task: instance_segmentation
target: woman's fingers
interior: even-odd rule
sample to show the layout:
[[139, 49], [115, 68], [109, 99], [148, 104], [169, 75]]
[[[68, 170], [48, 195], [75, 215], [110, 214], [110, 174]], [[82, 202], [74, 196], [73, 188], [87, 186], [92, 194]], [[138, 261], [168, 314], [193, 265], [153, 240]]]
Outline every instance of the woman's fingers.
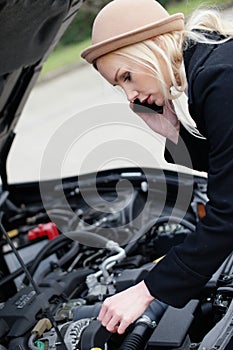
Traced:
[[108, 309], [107, 305], [106, 304], [107, 298], [104, 303], [102, 305], [100, 312], [98, 316], [98, 319], [102, 322]]
[[122, 317], [118, 310], [116, 309], [115, 311], [114, 306], [114, 305], [111, 300], [111, 298], [107, 298], [104, 302], [103, 304], [100, 312], [98, 318], [101, 322], [103, 326], [105, 326], [107, 329], [108, 330], [112, 332], [115, 328], [117, 328], [120, 321]]
[[133, 322], [126, 321], [122, 320], [124, 321], [121, 321], [120, 325], [118, 327], [118, 331], [117, 329], [118, 334], [123, 334], [128, 326]]
[[153, 299], [143, 281], [138, 284], [132, 287], [105, 300], [103, 304], [100, 312], [98, 318], [108, 331], [113, 332], [118, 332], [119, 334], [123, 334], [128, 326], [136, 320], [145, 310]]
[[[112, 310], [108, 312], [107, 312], [102, 320], [102, 325], [106, 327], [106, 329], [110, 332], [118, 332], [119, 334], [123, 334], [128, 326], [132, 323], [132, 320], [128, 318], [128, 315], [124, 314], [119, 314], [119, 310]], [[100, 317], [97, 318], [101, 321]]]
[[[106, 327], [107, 330], [111, 332], [118, 331], [119, 321], [120, 323], [119, 318], [118, 316], [113, 316], [107, 324]], [[103, 322], [102, 323], [103, 325]]]

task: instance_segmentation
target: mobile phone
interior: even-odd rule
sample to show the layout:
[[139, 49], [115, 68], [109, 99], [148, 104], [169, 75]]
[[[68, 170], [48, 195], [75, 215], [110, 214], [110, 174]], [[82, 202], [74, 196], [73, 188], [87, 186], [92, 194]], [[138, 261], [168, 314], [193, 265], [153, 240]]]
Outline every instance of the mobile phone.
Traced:
[[137, 99], [133, 102], [133, 106], [132, 110], [136, 113], [157, 113], [162, 114], [163, 112], [163, 106], [159, 106], [154, 103], [153, 104], [145, 103], [141, 103], [139, 99]]

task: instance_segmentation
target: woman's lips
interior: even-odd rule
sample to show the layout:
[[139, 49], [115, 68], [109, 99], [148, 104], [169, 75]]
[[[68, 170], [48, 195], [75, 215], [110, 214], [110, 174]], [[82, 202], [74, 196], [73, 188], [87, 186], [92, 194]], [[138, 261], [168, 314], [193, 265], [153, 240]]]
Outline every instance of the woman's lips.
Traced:
[[151, 99], [150, 100], [150, 96], [141, 101], [142, 104], [152, 104], [153, 103]]
[[151, 105], [151, 104], [155, 103], [154, 102], [151, 97], [150, 95], [147, 99], [147, 103]]

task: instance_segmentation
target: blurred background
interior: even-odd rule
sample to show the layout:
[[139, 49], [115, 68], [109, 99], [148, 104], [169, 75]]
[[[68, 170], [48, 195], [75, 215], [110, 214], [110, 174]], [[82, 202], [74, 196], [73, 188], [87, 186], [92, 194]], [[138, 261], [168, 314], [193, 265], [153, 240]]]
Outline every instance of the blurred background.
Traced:
[[[50, 57], [43, 70], [42, 75], [52, 70], [68, 64], [77, 62], [77, 60], [80, 60], [79, 55], [83, 48], [90, 44], [91, 30], [94, 19], [97, 14], [110, 0], [85, 0], [78, 14], [66, 32], [61, 39], [54, 52]], [[233, 0], [215, 0], [213, 1], [209, 0], [205, 1], [201, 0], [160, 0], [159, 2], [165, 7], [170, 14], [181, 12], [187, 17], [193, 10], [200, 6], [210, 6], [219, 8], [224, 10], [233, 6]]]

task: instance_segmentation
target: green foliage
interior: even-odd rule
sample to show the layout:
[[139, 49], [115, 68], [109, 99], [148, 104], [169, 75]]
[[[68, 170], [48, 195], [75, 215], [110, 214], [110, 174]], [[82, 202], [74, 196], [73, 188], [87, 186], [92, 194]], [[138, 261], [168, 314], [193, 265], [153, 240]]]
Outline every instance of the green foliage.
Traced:
[[164, 7], [167, 8], [168, 4], [169, 4], [169, 0], [161, 0], [157, 1]]
[[79, 61], [81, 60], [80, 55], [83, 50], [90, 45], [91, 45], [91, 41], [92, 40], [88, 39], [77, 44], [77, 43], [69, 45], [64, 47], [60, 47], [58, 48], [51, 54], [43, 67], [42, 74], [43, 75], [47, 73], [62, 69], [67, 66], [70, 66], [75, 64]]
[[70, 45], [76, 43], [82, 42], [82, 41], [87, 39], [91, 37], [91, 32], [92, 24], [96, 15], [101, 9], [101, 8], [107, 4], [111, 0], [86, 0], [82, 6], [68, 29], [61, 39], [58, 47]]

